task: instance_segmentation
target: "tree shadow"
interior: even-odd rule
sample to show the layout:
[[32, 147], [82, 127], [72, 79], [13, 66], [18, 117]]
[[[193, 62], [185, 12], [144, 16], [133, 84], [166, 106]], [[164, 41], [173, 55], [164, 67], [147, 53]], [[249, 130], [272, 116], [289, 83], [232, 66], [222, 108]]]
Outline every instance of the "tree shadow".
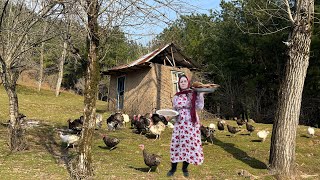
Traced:
[[[73, 158], [76, 154], [71, 152], [70, 153], [69, 148], [73, 149], [77, 149], [75, 145], [74, 148], [70, 148], [73, 147], [72, 145], [68, 147], [67, 148], [67, 144], [58, 142], [56, 141], [55, 134], [57, 134], [57, 132], [53, 126], [41, 123], [34, 132], [34, 134], [35, 138], [39, 138], [39, 140], [35, 143], [42, 146], [43, 146], [50, 155], [55, 159], [57, 164], [62, 163], [64, 164], [67, 169], [68, 172], [71, 176], [71, 170], [70, 163]], [[63, 129], [62, 125], [60, 128]]]
[[233, 157], [247, 164], [251, 167], [257, 169], [267, 169], [267, 165], [259, 160], [253, 157], [251, 157], [244, 151], [234, 146], [236, 145], [232, 143], [225, 143], [214, 137], [213, 141], [213, 145], [214, 144], [221, 147], [222, 148], [227, 152], [233, 155]]

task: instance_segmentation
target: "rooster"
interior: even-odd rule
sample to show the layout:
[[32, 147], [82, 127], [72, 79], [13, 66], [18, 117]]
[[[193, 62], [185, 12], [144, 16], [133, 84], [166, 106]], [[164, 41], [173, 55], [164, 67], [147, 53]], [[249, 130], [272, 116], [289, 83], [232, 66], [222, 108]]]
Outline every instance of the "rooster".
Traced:
[[116, 145], [119, 144], [120, 140], [117, 138], [113, 138], [109, 137], [106, 135], [102, 135], [103, 139], [104, 142], [106, 146], [110, 148], [110, 151], [115, 148], [116, 148]]
[[61, 132], [59, 132], [59, 135], [62, 141], [62, 142], [67, 143], [67, 147], [66, 147], [67, 149], [70, 145], [71, 144], [72, 144], [74, 148], [74, 144], [78, 141], [79, 141], [79, 136], [73, 135], [63, 135], [63, 133]]
[[144, 161], [146, 165], [150, 168], [148, 172], [148, 174], [151, 170], [153, 166], [154, 167], [159, 170], [158, 167], [161, 161], [161, 157], [158, 155], [154, 154], [150, 154], [146, 152], [145, 147], [142, 143], [141, 145], [140, 143], [139, 148], [142, 150], [143, 154]]
[[267, 137], [269, 133], [269, 131], [263, 130], [261, 132], [260, 130], [257, 134], [257, 135], [261, 140], [263, 143]]
[[214, 129], [214, 127], [213, 129], [211, 125], [211, 129], [209, 125], [209, 127], [206, 127], [202, 125], [201, 124], [200, 129], [201, 135], [204, 137], [206, 142], [207, 142], [209, 138], [212, 144], [213, 143]]

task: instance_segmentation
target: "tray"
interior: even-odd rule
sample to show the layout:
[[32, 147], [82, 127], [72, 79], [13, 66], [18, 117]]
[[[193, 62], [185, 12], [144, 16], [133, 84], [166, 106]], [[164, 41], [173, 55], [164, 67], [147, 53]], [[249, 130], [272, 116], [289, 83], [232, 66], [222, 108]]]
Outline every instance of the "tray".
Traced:
[[201, 92], [205, 92], [210, 93], [214, 92], [217, 88], [217, 87], [213, 88], [193, 88], [194, 91]]
[[171, 109], [160, 109], [162, 110], [157, 110], [156, 113], [163, 116], [168, 117], [173, 117], [179, 115], [179, 112], [176, 111]]

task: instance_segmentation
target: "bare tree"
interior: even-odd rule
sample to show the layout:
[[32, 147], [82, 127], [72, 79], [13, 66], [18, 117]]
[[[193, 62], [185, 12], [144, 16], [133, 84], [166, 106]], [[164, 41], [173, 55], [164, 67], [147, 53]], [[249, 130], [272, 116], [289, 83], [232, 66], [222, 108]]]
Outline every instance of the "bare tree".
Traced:
[[[287, 52], [288, 58], [285, 67], [284, 77], [280, 85], [278, 102], [274, 121], [271, 142], [269, 161], [271, 173], [276, 175], [280, 179], [296, 179], [297, 175], [295, 158], [297, 126], [298, 126], [300, 113], [303, 88], [309, 62], [311, 38], [314, 19], [314, 0], [309, 0], [255, 1], [248, 0], [247, 3], [256, 3], [256, 9], [245, 13], [257, 20], [257, 32], [254, 34], [270, 34], [289, 29], [289, 35], [287, 41], [283, 42], [287, 47]], [[281, 27], [273, 26], [271, 27], [264, 22], [269, 21], [269, 24], [276, 24], [277, 20], [286, 21], [288, 25]], [[243, 27], [246, 27], [239, 24], [239, 27], [247, 33], [253, 33]], [[268, 18], [262, 19], [259, 15], [264, 14]]]
[[[11, 151], [20, 151], [26, 149], [26, 143], [21, 125], [19, 114], [18, 97], [16, 91], [16, 83], [21, 72], [27, 68], [31, 61], [27, 61], [32, 58], [32, 52], [33, 48], [45, 40], [41, 38], [42, 31], [37, 26], [47, 17], [51, 14], [55, 13], [56, 3], [53, 1], [46, 1], [46, 3], [40, 3], [40, 1], [11, 1], [7, 0], [5, 1], [1, 1], [0, 38], [0, 59], [1, 71], [0, 73], [4, 87], [9, 97], [9, 112], [10, 116], [9, 133], [9, 147]], [[35, 35], [39, 33], [39, 37]]]
[[314, 12], [314, 0], [300, 0], [294, 1], [293, 11], [291, 12], [289, 4], [289, 0], [284, 1], [286, 8], [287, 6], [288, 18], [292, 26], [290, 34], [286, 43], [288, 47], [288, 59], [286, 65], [285, 76], [283, 81], [280, 86], [278, 106], [273, 127], [270, 151], [270, 156], [269, 160], [270, 166], [272, 172], [279, 175], [280, 178], [295, 178], [296, 174], [295, 152], [297, 128], [299, 121], [303, 88], [309, 62], [311, 38]]

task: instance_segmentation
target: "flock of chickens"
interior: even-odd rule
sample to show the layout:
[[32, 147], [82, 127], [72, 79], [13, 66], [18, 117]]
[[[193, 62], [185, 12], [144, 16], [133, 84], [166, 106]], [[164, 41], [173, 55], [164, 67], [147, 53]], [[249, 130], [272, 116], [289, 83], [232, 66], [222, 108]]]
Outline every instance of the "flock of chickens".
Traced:
[[[166, 127], [173, 128], [173, 124], [166, 119], [166, 117], [156, 114], [148, 113], [144, 115], [134, 115], [130, 120], [129, 115], [117, 112], [106, 119], [108, 131], [114, 131], [123, 127], [130, 122], [134, 133], [141, 134], [152, 134], [156, 136], [154, 140], [160, 139], [160, 134], [164, 131]], [[202, 125], [200, 128], [201, 134], [205, 141], [211, 141], [213, 144], [213, 139], [216, 129], [220, 131], [224, 131], [226, 125], [226, 129], [231, 133], [230, 137], [234, 136], [243, 130], [239, 129], [245, 124], [247, 132], [251, 135], [255, 131], [255, 127], [249, 123], [245, 120], [239, 119], [234, 119], [237, 123], [238, 127], [231, 126], [224, 120], [219, 120], [216, 125], [212, 123], [206, 127]], [[70, 147], [70, 145], [74, 146], [80, 139], [79, 134], [81, 132], [84, 119], [82, 115], [79, 118], [72, 121], [69, 118], [68, 123], [68, 132], [73, 132], [68, 134], [63, 134], [63, 132], [59, 131], [59, 135], [61, 139], [61, 141], [67, 144], [66, 148]], [[150, 168], [148, 174], [152, 168], [157, 168], [161, 161], [161, 156], [147, 152], [143, 144], [139, 145], [139, 146], [142, 151], [145, 164]], [[105, 144], [109, 149], [110, 151], [116, 148], [116, 146], [120, 143], [120, 139], [114, 137], [110, 137], [105, 134], [101, 134], [102, 139]], [[265, 130], [257, 131], [257, 135], [261, 142], [265, 141], [270, 131]], [[103, 118], [101, 114], [96, 114], [96, 129], [100, 129], [102, 126]], [[309, 136], [314, 136], [315, 130], [310, 126], [307, 131]]]

